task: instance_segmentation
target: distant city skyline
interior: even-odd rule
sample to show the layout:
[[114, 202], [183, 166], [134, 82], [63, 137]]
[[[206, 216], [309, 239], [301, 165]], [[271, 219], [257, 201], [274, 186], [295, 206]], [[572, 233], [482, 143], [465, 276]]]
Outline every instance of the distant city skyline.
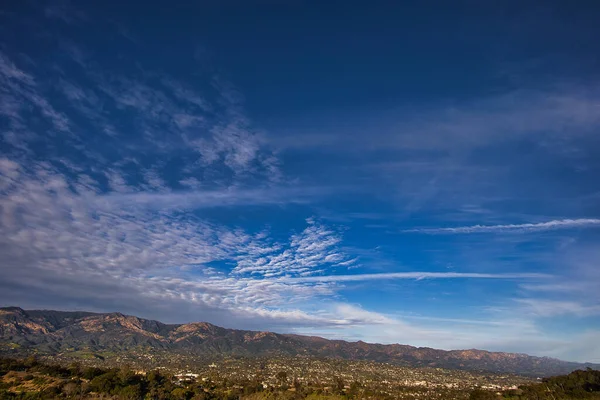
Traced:
[[172, 323], [204, 321], [229, 328], [262, 330], [445, 349], [478, 349], [524, 353], [576, 361], [600, 362], [600, 64], [598, 49], [600, 6], [594, 2], [540, 1], [508, 2], [272, 2], [268, 1], [178, 2], [74, 2], [56, 0], [11, 2], [0, 5], [0, 291], [0, 306], [125, 313]]

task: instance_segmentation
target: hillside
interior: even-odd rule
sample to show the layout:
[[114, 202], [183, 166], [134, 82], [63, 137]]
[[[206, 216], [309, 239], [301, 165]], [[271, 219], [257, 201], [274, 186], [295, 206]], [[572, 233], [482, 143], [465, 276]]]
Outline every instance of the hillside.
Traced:
[[160, 322], [116, 313], [99, 314], [86, 312], [69, 312], [38, 310], [26, 310], [16, 307], [0, 308], [0, 354], [13, 356], [33, 353], [52, 355], [81, 352], [109, 352], [116, 355], [147, 349], [172, 353], [192, 358], [199, 357], [243, 356], [248, 357], [299, 356], [336, 358], [350, 360], [367, 360], [414, 367], [434, 367], [519, 374], [533, 376], [546, 376], [562, 374], [587, 367], [600, 367], [596, 365], [576, 363], [512, 353], [491, 352], [479, 350], [459, 350], [447, 351], [396, 344], [387, 345], [324, 339], [317, 337], [228, 329], [223, 328], [204, 322], [184, 324], [164, 324]]

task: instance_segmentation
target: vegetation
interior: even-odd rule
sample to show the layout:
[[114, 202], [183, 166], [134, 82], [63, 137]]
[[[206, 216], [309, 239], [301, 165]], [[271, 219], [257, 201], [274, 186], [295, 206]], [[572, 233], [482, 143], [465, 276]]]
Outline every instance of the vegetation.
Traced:
[[67, 366], [42, 363], [32, 356], [24, 360], [0, 359], [0, 399], [121, 399], [126, 400], [145, 399], [184, 400], [239, 399], [251, 400], [274, 399], [342, 400], [349, 399], [470, 399], [474, 400], [497, 399], [533, 399], [537, 400], [582, 399], [600, 399], [600, 370], [576, 371], [568, 375], [549, 378], [513, 389], [500, 391], [480, 388], [467, 390], [437, 389], [431, 391], [424, 387], [398, 387], [393, 392], [366, 386], [359, 381], [346, 382], [341, 378], [336, 378], [333, 385], [325, 386], [303, 382], [291, 377], [283, 370], [276, 374], [277, 386], [265, 386], [259, 376], [253, 379], [218, 377], [200, 378], [192, 374], [174, 375], [161, 370], [135, 371], [128, 367], [110, 368], [87, 367], [74, 363]]
[[574, 399], [600, 399], [600, 371], [588, 369], [575, 371], [567, 375], [554, 377], [543, 379], [540, 383], [520, 386], [519, 388], [498, 393], [478, 389], [471, 392], [470, 396], [470, 400], [495, 400], [504, 399], [527, 400], [551, 400]]
[[560, 399], [600, 399], [600, 371], [587, 368], [585, 371], [581, 370], [575, 371], [567, 375], [547, 378], [540, 383], [521, 387], [517, 390], [509, 391], [503, 397], [513, 399], [559, 400]]

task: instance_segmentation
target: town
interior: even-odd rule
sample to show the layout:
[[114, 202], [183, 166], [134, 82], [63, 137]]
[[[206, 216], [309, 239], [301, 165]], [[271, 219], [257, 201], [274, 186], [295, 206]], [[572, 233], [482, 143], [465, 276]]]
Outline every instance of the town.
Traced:
[[327, 395], [352, 395], [369, 393], [379, 396], [405, 399], [428, 398], [460, 399], [467, 398], [472, 390], [480, 389], [494, 393], [509, 390], [515, 390], [521, 385], [535, 382], [535, 379], [512, 375], [434, 368], [413, 368], [370, 361], [355, 361], [327, 358], [301, 357], [230, 357], [198, 358], [179, 353], [154, 351], [133, 351], [129, 353], [112, 356], [108, 354], [65, 353], [47, 357], [46, 360], [66, 364], [75, 362], [88, 366], [117, 367], [127, 365], [137, 374], [144, 375], [151, 371], [158, 370], [173, 377], [176, 384], [183, 386], [194, 384], [215, 388], [224, 387], [242, 392], [250, 387], [256, 391], [293, 393], [302, 391]]

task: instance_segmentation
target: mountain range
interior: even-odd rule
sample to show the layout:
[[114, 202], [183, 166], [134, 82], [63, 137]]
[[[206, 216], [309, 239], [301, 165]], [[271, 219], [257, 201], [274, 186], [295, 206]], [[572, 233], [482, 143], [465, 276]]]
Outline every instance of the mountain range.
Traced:
[[219, 327], [206, 322], [179, 324], [168, 324], [117, 313], [68, 312], [45, 310], [24, 310], [18, 307], [0, 308], [0, 354], [7, 355], [35, 353], [50, 355], [81, 351], [121, 354], [142, 349], [180, 354], [190, 357], [260, 357], [299, 356], [383, 362], [412, 367], [433, 367], [537, 376], [557, 375], [588, 367], [598, 369], [600, 365], [570, 362], [544, 357], [536, 357], [523, 354], [485, 351], [473, 349], [448, 351], [397, 344], [388, 345], [325, 339], [321, 337], [230, 329]]

